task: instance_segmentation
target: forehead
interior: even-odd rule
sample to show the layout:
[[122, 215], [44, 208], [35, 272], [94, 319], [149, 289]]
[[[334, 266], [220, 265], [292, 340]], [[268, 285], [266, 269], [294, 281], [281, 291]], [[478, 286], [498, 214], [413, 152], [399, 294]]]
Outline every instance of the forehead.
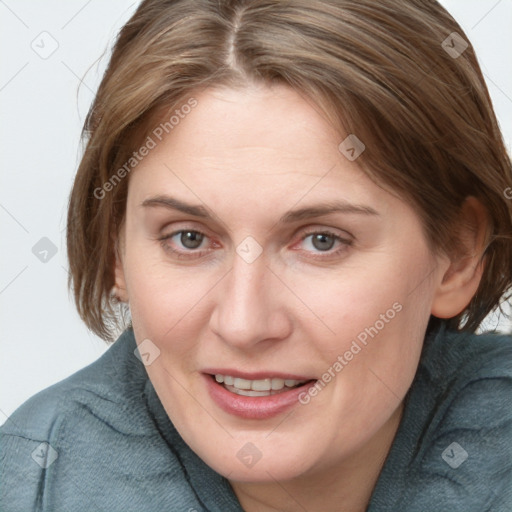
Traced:
[[194, 108], [176, 112], [171, 124], [169, 115], [157, 123], [150, 135], [156, 144], [131, 174], [129, 195], [141, 202], [150, 194], [180, 191], [182, 198], [195, 201], [204, 196], [218, 204], [228, 202], [234, 208], [240, 198], [250, 198], [255, 208], [291, 204], [300, 201], [330, 198], [362, 202], [372, 202], [374, 206], [383, 205], [387, 200], [382, 191], [366, 176], [357, 163], [346, 158], [338, 146], [348, 134], [341, 134], [328, 123], [317, 106], [292, 89], [285, 86], [252, 86], [245, 89], [215, 88], [191, 95], [197, 104]]
[[[254, 86], [244, 89], [210, 89], [202, 92], [197, 98], [198, 105], [186, 120], [194, 122], [194, 132], [201, 140], [201, 149], [214, 154], [223, 152], [224, 148], [248, 150], [252, 148], [269, 151], [273, 150], [284, 156], [288, 155], [295, 158], [304, 156], [313, 157], [318, 144], [323, 140], [323, 144], [337, 144], [338, 135], [326, 122], [316, 106], [309, 100], [290, 88], [280, 85], [271, 88], [264, 86]], [[183, 123], [186, 127], [179, 130], [174, 139], [177, 145], [190, 135], [187, 123]]]

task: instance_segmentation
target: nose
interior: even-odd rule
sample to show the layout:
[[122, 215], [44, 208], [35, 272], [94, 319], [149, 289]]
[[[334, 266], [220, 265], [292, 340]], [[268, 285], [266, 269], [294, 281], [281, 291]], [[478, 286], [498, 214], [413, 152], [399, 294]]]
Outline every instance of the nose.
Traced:
[[249, 349], [264, 342], [272, 343], [286, 338], [290, 335], [292, 328], [292, 322], [286, 306], [286, 300], [282, 284], [268, 267], [263, 255], [249, 264], [236, 254], [232, 269], [216, 289], [215, 304], [210, 319], [210, 329], [226, 343], [236, 348], [243, 349]]

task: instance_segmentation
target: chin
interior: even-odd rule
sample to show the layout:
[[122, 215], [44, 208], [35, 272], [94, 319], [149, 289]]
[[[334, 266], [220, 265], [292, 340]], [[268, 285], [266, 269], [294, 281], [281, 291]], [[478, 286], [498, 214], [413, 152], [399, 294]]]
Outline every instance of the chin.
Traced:
[[[281, 453], [277, 450], [268, 448], [269, 454], [265, 456], [265, 447], [258, 453], [248, 441], [247, 443], [242, 444], [242, 448], [238, 448], [238, 442], [236, 449], [214, 454], [200, 454], [201, 457], [213, 470], [232, 481], [260, 483], [291, 480], [305, 474], [311, 466], [306, 459], [307, 453], [290, 452], [290, 449], [286, 449]], [[226, 456], [226, 452], [233, 454]]]
[[233, 468], [233, 466], [222, 468], [228, 471], [216, 471], [231, 481], [259, 483], [265, 483], [279, 481], [286, 481], [294, 479], [302, 475], [291, 463], [286, 463], [284, 468], [282, 463], [273, 461], [269, 461], [265, 464], [261, 461], [251, 468]]

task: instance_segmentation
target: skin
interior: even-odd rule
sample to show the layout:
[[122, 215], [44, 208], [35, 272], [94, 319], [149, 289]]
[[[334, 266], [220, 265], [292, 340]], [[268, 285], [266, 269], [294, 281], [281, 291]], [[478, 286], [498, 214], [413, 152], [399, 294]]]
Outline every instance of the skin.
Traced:
[[[208, 89], [194, 95], [199, 104], [140, 163], [130, 177], [125, 221], [120, 231], [120, 251], [116, 265], [116, 286], [119, 297], [129, 303], [137, 343], [149, 337], [161, 353], [146, 370], [168, 415], [188, 445], [216, 471], [228, 478], [245, 511], [339, 510], [364, 511], [401, 419], [403, 399], [414, 378], [430, 313], [449, 318], [463, 309], [475, 292], [481, 275], [480, 248], [484, 241], [485, 213], [477, 202], [469, 199], [463, 212], [472, 228], [464, 239], [472, 256], [453, 263], [446, 255], [434, 255], [425, 240], [420, 219], [409, 205], [375, 184], [337, 149], [347, 134], [336, 133], [310, 101], [285, 86], [252, 86], [242, 89]], [[356, 336], [375, 323], [397, 302], [402, 308], [307, 405], [298, 404], [283, 414], [264, 420], [240, 419], [221, 410], [209, 397], [200, 372], [208, 367], [233, 368], [248, 372], [271, 371], [313, 376], [318, 380], [351, 345]], [[288, 211], [336, 200], [372, 208], [377, 214], [337, 213], [283, 223], [279, 219]], [[202, 205], [213, 215], [210, 220], [160, 206], [141, 206], [146, 199], [165, 194], [193, 205]], [[205, 233], [200, 249], [187, 249], [179, 234], [163, 242], [158, 239], [183, 229]], [[264, 251], [250, 264], [237, 254], [236, 247], [250, 235]], [[249, 441], [261, 451], [261, 459], [250, 468], [241, 463], [236, 453]], [[323, 252], [308, 234], [328, 231], [346, 241], [327, 238], [334, 246]]]

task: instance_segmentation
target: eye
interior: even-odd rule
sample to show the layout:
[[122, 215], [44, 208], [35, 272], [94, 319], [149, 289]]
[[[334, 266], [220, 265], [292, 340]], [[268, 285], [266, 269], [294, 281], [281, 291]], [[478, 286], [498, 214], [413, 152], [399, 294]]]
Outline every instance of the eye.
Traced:
[[[221, 247], [200, 231], [189, 229], [182, 229], [163, 236], [159, 239], [165, 251], [169, 252], [172, 256], [180, 259], [189, 258], [199, 258], [210, 252], [210, 250]], [[326, 230], [305, 233], [297, 244], [297, 250], [308, 253], [309, 257], [324, 258], [335, 256], [344, 251], [352, 244], [352, 240]]]
[[180, 259], [190, 259], [202, 257], [208, 253], [210, 249], [218, 247], [214, 243], [210, 241], [209, 237], [203, 233], [196, 230], [186, 229], [182, 229], [163, 236], [159, 239], [163, 249], [173, 257]]
[[[340, 236], [329, 231], [317, 231], [304, 234], [299, 243], [299, 249], [313, 254], [314, 257], [326, 257], [336, 255], [344, 251], [352, 244], [352, 240]], [[325, 256], [321, 255], [325, 252]]]
[[311, 245], [316, 249], [320, 251], [328, 251], [332, 249], [337, 239], [334, 236], [327, 233], [316, 233], [308, 236], [304, 239], [311, 238]]
[[171, 240], [177, 238], [176, 242], [179, 241], [185, 248], [193, 250], [194, 249], [198, 249], [201, 245], [205, 238], [205, 235], [197, 231], [190, 231], [181, 231], [175, 234], [171, 238]]

